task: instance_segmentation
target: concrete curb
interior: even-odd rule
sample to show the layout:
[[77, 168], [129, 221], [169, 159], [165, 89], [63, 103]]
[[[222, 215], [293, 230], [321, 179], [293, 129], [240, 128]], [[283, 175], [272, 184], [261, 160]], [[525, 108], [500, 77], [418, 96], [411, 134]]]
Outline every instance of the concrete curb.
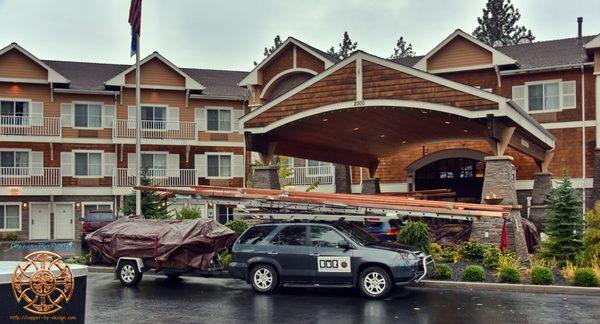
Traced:
[[551, 285], [512, 284], [500, 283], [467, 282], [446, 281], [427, 280], [423, 280], [412, 287], [442, 288], [455, 289], [483, 290], [492, 291], [501, 291], [518, 292], [535, 293], [558, 294], [594, 295], [600, 296], [600, 288], [596, 287], [557, 286]]
[[[565, 286], [540, 285], [520, 284], [491, 283], [475, 282], [438, 281], [438, 280], [422, 280], [422, 281], [409, 287], [439, 288], [452, 289], [462, 289], [488, 291], [499, 291], [518, 292], [535, 293], [558, 294], [592, 295], [596, 295], [600, 296], [600, 287], [587, 287]], [[93, 273], [114, 273], [114, 268], [109, 266], [88, 266], [88, 272]]]

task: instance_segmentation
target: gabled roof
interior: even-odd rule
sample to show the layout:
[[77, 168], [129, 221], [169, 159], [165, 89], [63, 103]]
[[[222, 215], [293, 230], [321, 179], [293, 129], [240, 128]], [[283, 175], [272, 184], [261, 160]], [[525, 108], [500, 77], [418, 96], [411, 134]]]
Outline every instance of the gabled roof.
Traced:
[[439, 51], [446, 45], [457, 37], [461, 37], [488, 51], [492, 53], [492, 65], [502, 66], [503, 65], [513, 65], [517, 63], [517, 60], [482, 42], [470, 35], [459, 29], [458, 29], [450, 35], [413, 65], [413, 67], [424, 71], [427, 70], [427, 60]]
[[584, 49], [589, 49], [600, 48], [600, 34], [599, 34], [591, 40], [585, 43], [584, 47], [586, 48]]
[[41, 60], [36, 57], [16, 43], [14, 42], [0, 50], [0, 55], [1, 55], [14, 49], [20, 52], [35, 62], [48, 71], [48, 83], [68, 83], [71, 81], [56, 71]]
[[326, 53], [292, 37], [288, 37], [276, 50], [267, 57], [259, 64], [244, 78], [237, 84], [240, 86], [253, 85], [258, 83], [258, 70], [267, 64], [272, 58], [276, 57], [278, 53], [291, 43], [301, 48], [321, 60], [325, 63], [325, 69], [340, 61], [339, 59], [332, 56]]
[[[156, 51], [149, 55], [140, 62], [140, 66], [151, 60], [156, 58], [164, 63], [180, 75], [185, 78], [185, 88], [193, 90], [204, 90], [206, 86], [204, 86], [195, 80], [161, 55]], [[125, 85], [125, 78], [126, 74], [127, 74], [135, 69], [135, 64], [128, 68], [107, 81], [104, 83], [108, 86], [121, 86]]]

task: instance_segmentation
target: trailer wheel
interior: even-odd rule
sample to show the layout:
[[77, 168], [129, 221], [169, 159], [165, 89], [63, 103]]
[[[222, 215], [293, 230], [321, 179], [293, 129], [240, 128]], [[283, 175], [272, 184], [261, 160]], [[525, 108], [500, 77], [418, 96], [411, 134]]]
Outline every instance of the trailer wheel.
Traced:
[[142, 272], [139, 270], [135, 261], [125, 260], [120, 263], [117, 270], [118, 276], [120, 281], [123, 285], [133, 287], [138, 285], [142, 278]]
[[392, 288], [392, 281], [390, 276], [387, 271], [379, 267], [370, 267], [364, 270], [360, 275], [358, 285], [360, 290], [366, 297], [379, 299], [385, 297], [391, 292]]
[[277, 271], [271, 265], [265, 264], [260, 264], [252, 268], [250, 275], [250, 282], [252, 287], [256, 292], [268, 294], [273, 292], [278, 288], [279, 282]]

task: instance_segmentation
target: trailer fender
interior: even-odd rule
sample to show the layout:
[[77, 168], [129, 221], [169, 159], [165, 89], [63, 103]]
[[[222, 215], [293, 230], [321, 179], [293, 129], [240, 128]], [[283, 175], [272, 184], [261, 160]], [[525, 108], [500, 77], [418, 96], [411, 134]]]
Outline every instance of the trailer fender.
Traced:
[[129, 260], [135, 261], [136, 266], [137, 264], [138, 271], [142, 272], [143, 266], [143, 262], [141, 258], [129, 257], [123, 257], [119, 258], [115, 267], [114, 275], [114, 279], [118, 279], [117, 271], [118, 271], [120, 264], [122, 261]]

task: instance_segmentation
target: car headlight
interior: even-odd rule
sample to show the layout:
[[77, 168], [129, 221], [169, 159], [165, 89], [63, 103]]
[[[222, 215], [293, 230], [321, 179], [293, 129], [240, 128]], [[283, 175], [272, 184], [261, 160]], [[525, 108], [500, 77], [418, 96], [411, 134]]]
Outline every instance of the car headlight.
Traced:
[[419, 258], [412, 253], [408, 252], [398, 252], [395, 257], [396, 260], [412, 260], [417, 259]]

